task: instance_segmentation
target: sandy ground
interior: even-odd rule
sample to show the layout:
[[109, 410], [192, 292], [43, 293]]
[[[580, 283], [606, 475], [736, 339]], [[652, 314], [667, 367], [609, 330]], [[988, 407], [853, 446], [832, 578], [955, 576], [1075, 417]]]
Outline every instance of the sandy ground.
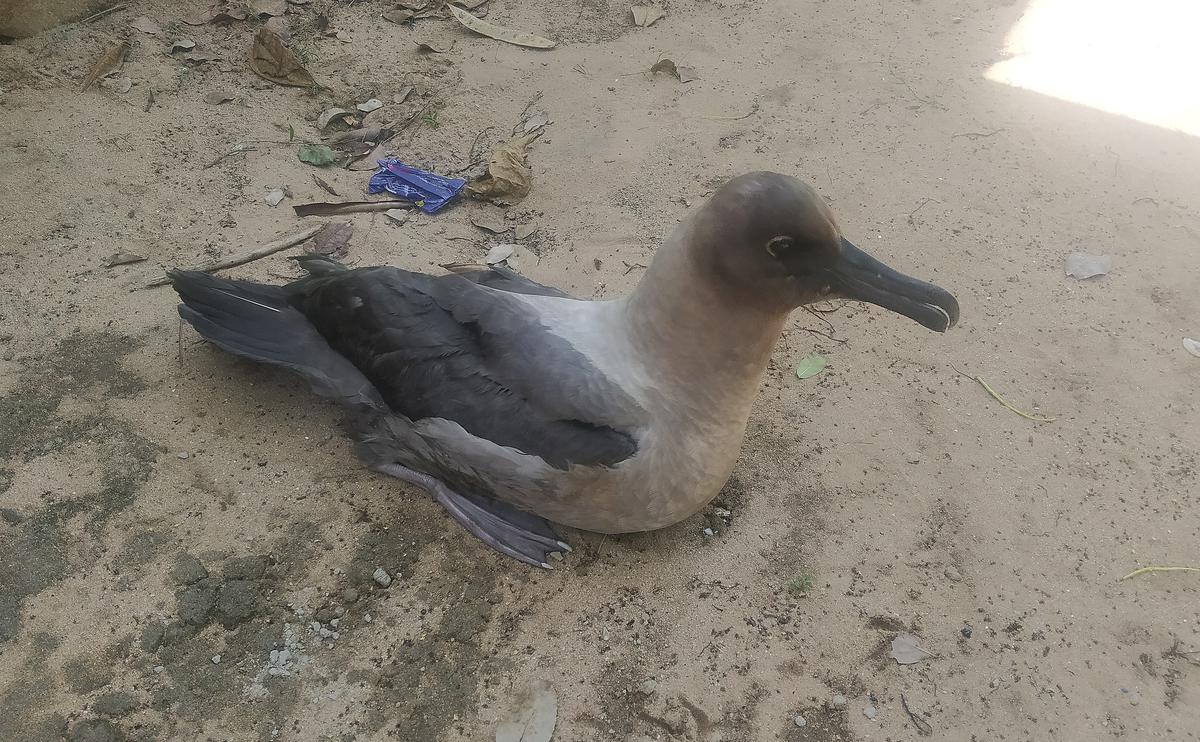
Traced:
[[[193, 5], [134, 0], [126, 11], [0, 47], [0, 517], [0, 738], [7, 740], [485, 740], [531, 679], [548, 679], [560, 696], [556, 740], [909, 740], [1197, 739], [1200, 733], [1200, 575], [1180, 572], [1119, 579], [1144, 564], [1197, 564], [1198, 361], [1181, 349], [1181, 337], [1200, 334], [1198, 140], [983, 79], [1024, 6], [1022, 2], [674, 1], [653, 28], [632, 28], [625, 5], [605, 1], [490, 2], [489, 19], [559, 39], [550, 53], [502, 45], [435, 17], [405, 28], [379, 18], [379, 3], [314, 1], [289, 13], [298, 48], [325, 91], [278, 87], [254, 77], [243, 62], [257, 21], [193, 28], [177, 22]], [[338, 432], [336, 414], [289, 376], [229, 358], [178, 327], [171, 290], [132, 290], [168, 267], [235, 252], [301, 227], [289, 205], [328, 198], [286, 139], [316, 140], [315, 115], [326, 107], [391, 97], [410, 84], [426, 114], [392, 142], [403, 159], [443, 172], [463, 167], [510, 132], [531, 99], [554, 120], [532, 150], [533, 193], [508, 213], [514, 223], [536, 224], [521, 271], [585, 297], [617, 296], [635, 284], [658, 239], [727, 176], [762, 167], [808, 178], [832, 204], [848, 236], [895, 266], [951, 288], [963, 304], [962, 325], [944, 337], [871, 307], [833, 303], [821, 317], [799, 312], [777, 347], [735, 476], [712, 510], [666, 531], [617, 538], [571, 533], [576, 549], [552, 573], [519, 568], [467, 537], [420, 492], [359, 468]], [[463, 204], [395, 227], [382, 214], [356, 214], [349, 261], [424, 269], [481, 256], [497, 240], [469, 223], [481, 206]], [[93, 61], [116, 39], [129, 38], [131, 91], [77, 88]], [[1112, 255], [1112, 273], [1085, 283], [1063, 276], [1063, 256], [1077, 249]], [[227, 273], [271, 282], [296, 273], [285, 253]], [[187, 35], [221, 59], [197, 67], [169, 57], [168, 42]], [[888, 656], [897, 633], [912, 632], [933, 656], [903, 667]], [[347, 198], [362, 196], [368, 174], [325, 168], [319, 174]], [[663, 55], [696, 68], [695, 82], [639, 74]], [[1037, 424], [1006, 410], [969, 377], [979, 374], [1019, 408], [1057, 419]], [[813, 349], [831, 359], [822, 376], [802, 382], [791, 371]], [[324, 12], [348, 41], [313, 36], [315, 13]], [[142, 254], [148, 262], [108, 269], [101, 261], [115, 251]], [[143, 14], [164, 27], [157, 37], [128, 29]], [[293, 196], [273, 209], [262, 196], [282, 186]], [[380, 565], [397, 577], [386, 589], [369, 576]], [[250, 139], [257, 149], [206, 164]], [[429, 41], [446, 53], [421, 55], [413, 42]], [[211, 92], [230, 92], [231, 103], [206, 104]]]

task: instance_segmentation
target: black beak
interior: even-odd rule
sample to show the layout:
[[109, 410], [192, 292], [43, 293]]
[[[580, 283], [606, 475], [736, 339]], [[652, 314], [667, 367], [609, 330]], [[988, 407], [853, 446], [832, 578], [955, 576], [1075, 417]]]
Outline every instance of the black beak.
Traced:
[[833, 289], [847, 298], [872, 303], [907, 317], [934, 331], [944, 332], [958, 322], [959, 306], [954, 296], [942, 288], [899, 273], [869, 255], [842, 237], [840, 255], [835, 265], [830, 268], [833, 279]]

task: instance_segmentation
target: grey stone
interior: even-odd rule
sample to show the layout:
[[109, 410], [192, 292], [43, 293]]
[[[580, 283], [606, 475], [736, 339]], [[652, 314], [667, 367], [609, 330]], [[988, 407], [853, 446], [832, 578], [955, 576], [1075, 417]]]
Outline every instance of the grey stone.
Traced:
[[652, 695], [657, 689], [657, 681], [653, 679], [648, 679], [639, 685], [639, 691], [644, 695]]
[[224, 561], [223, 574], [227, 580], [244, 579], [254, 580], [262, 579], [269, 564], [269, 557], [258, 555], [231, 558]]
[[9, 508], [0, 508], [0, 520], [2, 520], [10, 525], [19, 525], [25, 520], [25, 516], [17, 510]]
[[876, 707], [868, 705], [863, 710], [864, 716], [869, 719], [875, 719], [878, 713]]
[[162, 624], [158, 623], [153, 623], [144, 627], [141, 633], [139, 642], [142, 650], [148, 653], [152, 653], [156, 651], [163, 642], [164, 632], [164, 628]]
[[205, 578], [176, 594], [178, 616], [186, 625], [201, 626], [207, 624], [218, 595], [218, 584], [211, 578]]
[[353, 603], [358, 601], [360, 597], [360, 594], [358, 590], [353, 588], [348, 588], [344, 590], [342, 597], [344, 603]]
[[798, 727], [802, 728], [806, 726], [807, 722], [805, 718], [801, 715], [796, 715], [793, 720], [794, 724]]
[[377, 567], [372, 574], [372, 579], [379, 585], [386, 588], [391, 584], [392, 578], [390, 574], [381, 567]]
[[121, 717], [135, 710], [139, 704], [133, 695], [127, 692], [113, 692], [100, 695], [91, 705], [94, 712], [102, 716]]
[[187, 553], [181, 553], [176, 556], [170, 575], [176, 584], [183, 586], [192, 585], [209, 576], [208, 571], [196, 557]]
[[952, 582], [958, 582], [962, 580], [961, 573], [953, 566], [948, 566], [944, 571], [944, 576]]
[[831, 699], [831, 704], [836, 707], [843, 707], [848, 704], [848, 700], [846, 696], [842, 694], [835, 694]]

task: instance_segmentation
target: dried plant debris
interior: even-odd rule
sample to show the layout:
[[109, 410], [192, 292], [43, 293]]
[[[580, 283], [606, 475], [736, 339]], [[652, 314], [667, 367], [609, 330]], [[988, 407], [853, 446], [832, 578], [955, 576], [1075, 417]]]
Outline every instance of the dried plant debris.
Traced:
[[552, 686], [546, 680], [536, 680], [514, 698], [513, 707], [501, 722], [497, 725], [495, 737], [496, 742], [551, 742], [556, 724], [558, 697]]
[[120, 70], [130, 49], [128, 42], [122, 41], [109, 48], [97, 61], [92, 67], [82, 83], [80, 90], [85, 91], [99, 80]]
[[103, 260], [104, 267], [108, 268], [141, 262], [147, 260], [146, 257], [131, 253], [119, 252], [111, 255]]
[[324, 145], [305, 144], [300, 147], [298, 151], [298, 159], [303, 162], [320, 167], [328, 166], [334, 163], [339, 159], [337, 153], [329, 147]]
[[891, 643], [891, 656], [899, 664], [905, 665], [918, 663], [932, 656], [932, 653], [919, 646], [917, 638], [911, 634], [901, 633], [894, 638]]
[[1066, 275], [1082, 280], [1105, 275], [1111, 270], [1112, 264], [1111, 257], [1080, 252], [1075, 252], [1068, 255], [1064, 261]]
[[678, 65], [672, 60], [668, 58], [663, 58], [654, 64], [649, 71], [652, 74], [664, 72], [673, 76], [682, 83], [686, 83], [698, 79], [694, 67]]
[[209, 92], [204, 98], [204, 101], [211, 105], [220, 105], [235, 100], [235, 96], [230, 93], [222, 91]]
[[541, 49], [549, 49], [556, 47], [556, 42], [546, 38], [529, 33], [499, 26], [483, 20], [454, 5], [448, 5], [451, 14], [465, 27], [479, 34], [515, 45]]
[[340, 108], [333, 107], [323, 111], [318, 117], [317, 122], [317, 126], [318, 130], [323, 130], [336, 121], [353, 125], [355, 112]]
[[348, 222], [332, 222], [327, 224], [315, 235], [311, 249], [312, 253], [341, 258], [345, 257], [349, 251], [349, 243], [353, 233], [353, 226]]
[[529, 145], [540, 135], [541, 131], [516, 137], [501, 145], [493, 152], [486, 174], [468, 185], [468, 190], [473, 196], [502, 203], [515, 203], [527, 196], [530, 190], [532, 173], [526, 162]]
[[157, 23], [145, 16], [139, 16], [129, 23], [130, 27], [134, 29], [150, 35], [157, 35], [162, 33], [162, 28]]
[[340, 194], [327, 182], [314, 173], [313, 178], [316, 184], [325, 191], [336, 197], [340, 197]]
[[665, 11], [658, 7], [636, 5], [631, 7], [631, 11], [634, 23], [637, 27], [649, 27], [666, 15]]
[[287, 0], [247, 0], [246, 5], [253, 14], [260, 17], [267, 16], [281, 16], [285, 14], [287, 9]]
[[311, 87], [317, 84], [310, 72], [304, 67], [278, 36], [265, 28], [260, 28], [253, 41], [250, 60], [250, 67], [257, 74], [265, 79], [280, 85], [299, 87]]
[[385, 211], [396, 209], [408, 209], [412, 207], [412, 202], [404, 200], [387, 200], [383, 201], [358, 201], [333, 203], [327, 202], [318, 202], [295, 205], [293, 208], [297, 216], [303, 217], [310, 216], [336, 216], [354, 213]]

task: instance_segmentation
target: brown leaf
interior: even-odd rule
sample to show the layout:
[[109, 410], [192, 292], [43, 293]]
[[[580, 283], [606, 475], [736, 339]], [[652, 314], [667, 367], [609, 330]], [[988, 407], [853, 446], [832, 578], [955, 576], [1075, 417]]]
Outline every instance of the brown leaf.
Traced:
[[223, 92], [211, 92], [204, 97], [205, 102], [212, 105], [220, 105], [227, 102], [235, 100], [235, 96], [229, 93]]
[[477, 197], [505, 203], [515, 203], [528, 195], [531, 185], [531, 170], [525, 162], [529, 145], [540, 135], [541, 131], [530, 134], [516, 137], [501, 145], [493, 152], [486, 175], [467, 185], [468, 192]]
[[209, 52], [197, 50], [186, 53], [180, 56], [187, 62], [195, 64], [201, 64], [219, 59], [220, 58]]
[[215, 8], [210, 8], [205, 10], [195, 12], [181, 19], [183, 23], [194, 26], [200, 26], [205, 25], [210, 22], [215, 18], [216, 12]]
[[264, 24], [264, 28], [276, 34], [285, 45], [289, 44], [291, 39], [291, 34], [289, 25], [287, 19], [282, 17], [270, 17]]
[[428, 5], [428, 0], [401, 0], [397, 3], [397, 7], [409, 10], [414, 12], [418, 12], [426, 9]]
[[426, 54], [431, 53], [444, 53], [445, 49], [438, 48], [427, 42], [417, 42], [418, 52]]
[[145, 16], [139, 16], [129, 23], [130, 27], [134, 29], [150, 35], [159, 35], [162, 31], [160, 26], [152, 20]]
[[353, 162], [349, 165], [348, 169], [354, 171], [364, 171], [373, 170], [378, 167], [378, 161], [386, 157], [387, 143], [381, 139], [378, 144], [367, 154], [363, 157]]
[[378, 128], [363, 128], [334, 134], [327, 138], [326, 142], [329, 147], [342, 152], [361, 157], [372, 150], [377, 144], [388, 139], [394, 134], [393, 130]]
[[677, 76], [681, 83], [686, 83], [698, 79], [698, 75], [697, 75], [694, 67], [681, 65], [677, 67]]
[[641, 27], [649, 27], [665, 16], [665, 12], [660, 8], [652, 6], [644, 6], [636, 5], [631, 7], [631, 11], [635, 25]]
[[489, 1], [487, 0], [453, 0], [453, 4], [469, 10], [473, 10]]
[[225, 3], [216, 8], [212, 21], [214, 23], [222, 25], [227, 25], [233, 22], [246, 20], [248, 15], [244, 7], [233, 3]]
[[416, 15], [413, 11], [401, 8], [395, 8], [383, 12], [382, 16], [384, 19], [394, 23], [401, 24], [410, 23], [415, 20]]
[[516, 226], [515, 235], [518, 240], [523, 240], [527, 239], [539, 231], [539, 227], [535, 224], [525, 224]]
[[279, 85], [302, 87], [316, 86], [316, 81], [283, 43], [278, 36], [265, 28], [260, 28], [255, 36], [251, 52], [250, 67], [256, 74]]
[[246, 5], [254, 15], [261, 17], [264, 16], [281, 16], [285, 14], [287, 9], [287, 0], [247, 0]]
[[315, 174], [312, 175], [317, 185], [327, 192], [336, 197], [340, 197], [340, 194], [327, 182]]
[[349, 242], [353, 233], [353, 225], [347, 222], [332, 222], [325, 225], [314, 237], [311, 252], [318, 254], [342, 258], [348, 254], [349, 248]]
[[103, 265], [108, 268], [145, 261], [147, 258], [136, 254], [119, 252], [107, 257], [103, 261]]
[[412, 202], [403, 200], [387, 200], [383, 201], [356, 201], [332, 203], [328, 202], [316, 202], [296, 205], [292, 207], [298, 217], [313, 216], [335, 216], [353, 213], [384, 211], [391, 209], [406, 209], [412, 207]]
[[477, 214], [470, 217], [471, 224], [494, 234], [502, 234], [514, 228], [513, 225], [506, 223], [503, 218], [503, 215], [499, 213], [493, 216], [485, 214]]
[[97, 81], [120, 70], [130, 47], [127, 42], [121, 41], [112, 47], [92, 66], [81, 87], [81, 92], [86, 90]]
[[663, 58], [652, 66], [649, 71], [652, 74], [661, 72], [665, 72], [673, 76], [682, 83], [686, 83], [698, 79], [694, 68], [689, 66], [677, 66], [675, 62], [668, 58]]
[[179, 39], [173, 42], [170, 51], [173, 53], [179, 51], [189, 51], [195, 48], [196, 44], [193, 40], [184, 38], [183, 39]]
[[543, 49], [549, 49], [557, 46], [555, 41], [527, 32], [500, 26], [481, 20], [477, 17], [453, 5], [448, 5], [447, 8], [455, 19], [465, 27], [477, 33], [508, 43], [521, 46]]

